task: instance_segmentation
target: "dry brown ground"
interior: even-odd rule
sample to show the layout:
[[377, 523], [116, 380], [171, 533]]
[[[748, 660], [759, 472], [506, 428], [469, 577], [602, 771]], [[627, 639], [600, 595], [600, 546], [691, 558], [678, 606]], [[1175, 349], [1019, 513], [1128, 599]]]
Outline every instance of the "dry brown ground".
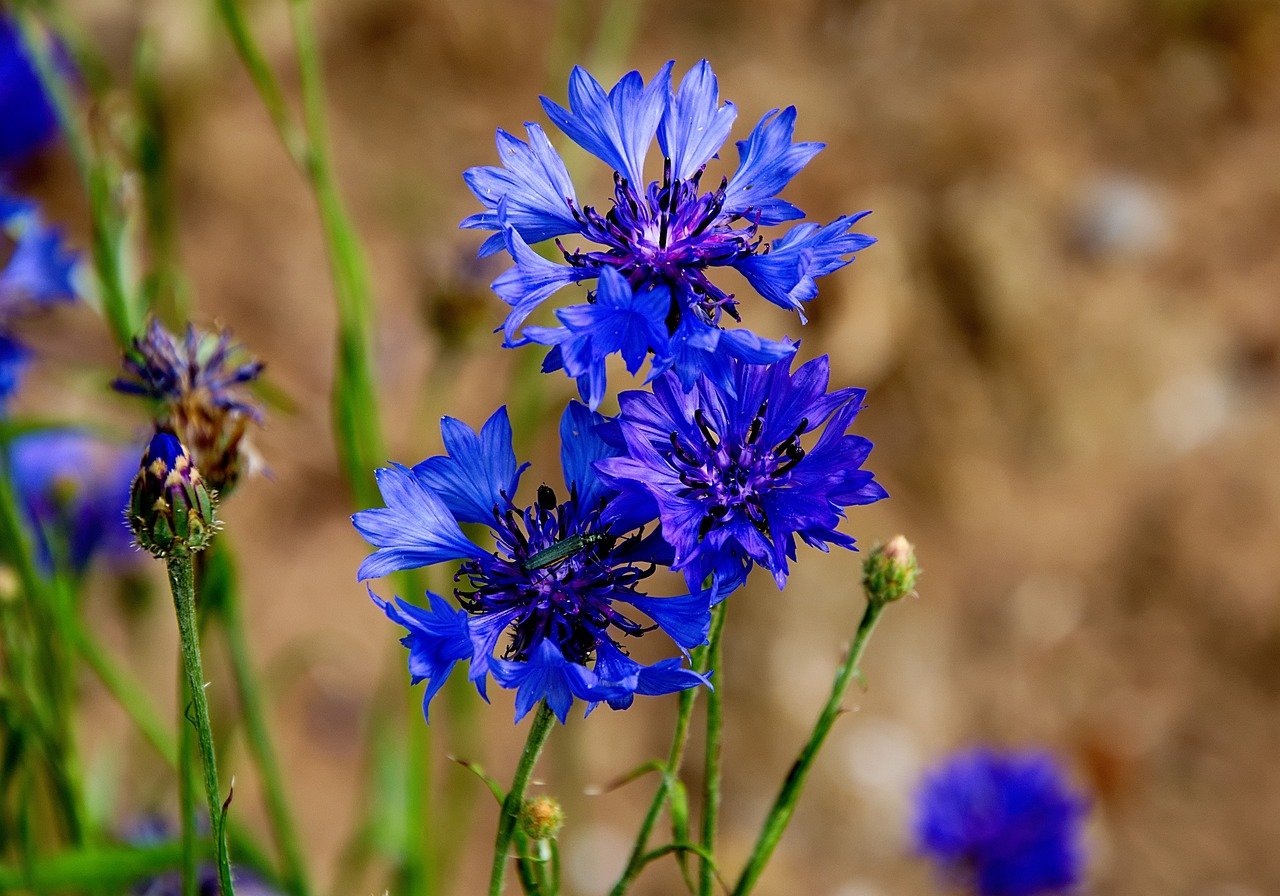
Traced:
[[[919, 598], [889, 613], [865, 664], [870, 688], [851, 702], [760, 893], [859, 896], [929, 892], [930, 874], [908, 851], [909, 796], [922, 768], [956, 747], [979, 742], [1054, 747], [1093, 795], [1091, 893], [1256, 896], [1280, 891], [1280, 550], [1280, 302], [1280, 9], [1264, 0], [965, 0], [751, 2], [647, 2], [627, 64], [651, 73], [663, 60], [710, 58], [741, 114], [737, 136], [773, 105], [798, 104], [801, 137], [829, 143], [787, 194], [820, 220], [865, 207], [880, 243], [825, 283], [801, 351], [832, 354], [837, 380], [871, 390], [859, 428], [877, 443], [871, 464], [894, 498], [853, 514], [849, 528], [866, 544], [903, 530], [917, 543], [926, 573]], [[268, 361], [272, 379], [298, 402], [296, 413], [276, 413], [258, 441], [274, 473], [235, 499], [227, 532], [241, 550], [255, 647], [269, 675], [301, 825], [325, 880], [361, 804], [361, 735], [379, 680], [402, 657], [353, 577], [365, 549], [351, 528], [326, 421], [334, 320], [323, 250], [311, 204], [210, 14], [201, 4], [81, 2], [76, 15], [119, 67], [142, 21], [160, 28], [176, 150], [182, 245], [203, 320], [229, 323]], [[553, 17], [550, 3], [352, 1], [320, 3], [338, 168], [368, 250], [379, 305], [378, 358], [393, 458], [411, 463], [439, 449], [435, 421], [445, 411], [476, 424], [506, 398], [514, 358], [488, 334], [502, 310], [485, 285], [498, 268], [469, 261], [479, 238], [455, 226], [474, 206], [459, 177], [464, 166], [493, 162], [492, 129], [540, 116], [534, 96], [566, 75], [547, 59]], [[816, 708], [857, 615], [856, 558], [806, 553], [786, 594], [759, 577], [734, 599], [724, 674], [729, 716], [723, 852], [735, 866]], [[641, 809], [647, 785], [589, 798], [581, 791], [662, 752], [674, 701], [645, 700], [632, 710], [573, 721], [541, 775], [570, 811], [564, 841], [572, 892], [602, 893]], [[454, 893], [478, 892], [495, 810], [441, 755], [463, 749], [505, 778], [518, 745], [505, 694], [483, 713], [479, 742], [460, 742], [443, 706], [437, 769], [476, 801], [473, 825], [448, 832], [466, 851]], [[96, 707], [86, 738], [101, 777], [126, 781], [113, 795], [126, 808], [164, 807], [168, 786], [103, 697], [91, 690]], [[95, 603], [102, 624], [167, 695], [170, 625], [160, 603], [127, 633], [106, 601]], [[92, 348], [63, 349], [46, 333], [49, 383], [67, 360], [111, 356], [92, 319], [63, 318]], [[76, 229], [65, 159], [53, 159], [33, 184]], [[224, 763], [237, 777], [239, 812], [259, 821], [253, 771], [237, 739]], [[257, 15], [274, 63], [288, 65], [284, 4], [260, 4]], [[800, 333], [797, 322], [750, 304], [750, 320], [768, 334]], [[676, 892], [670, 872], [654, 872], [645, 893]], [[555, 479], [553, 455], [540, 443], [534, 471]], [[566, 381], [550, 379], [552, 415], [570, 392]], [[89, 389], [58, 400], [90, 408], [101, 393]]]

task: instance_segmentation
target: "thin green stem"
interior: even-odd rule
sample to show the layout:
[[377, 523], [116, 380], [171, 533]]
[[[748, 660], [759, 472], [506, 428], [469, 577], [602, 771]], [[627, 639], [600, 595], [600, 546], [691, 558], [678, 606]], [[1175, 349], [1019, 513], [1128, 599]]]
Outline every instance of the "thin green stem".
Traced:
[[181, 855], [181, 888], [183, 896], [194, 896], [198, 891], [198, 865], [196, 791], [194, 776], [194, 745], [191, 726], [185, 723], [186, 707], [191, 703], [191, 694], [180, 662], [178, 688], [180, 696], [179, 708], [178, 785]]
[[30, 11], [20, 4], [15, 11], [24, 46], [35, 67], [44, 92], [51, 99], [61, 132], [71, 152], [88, 201], [92, 232], [92, 256], [101, 291], [103, 310], [118, 344], [127, 346], [135, 331], [138, 318], [124, 272], [125, 226], [116, 195], [116, 181], [105, 162], [94, 151], [89, 134], [75, 111], [69, 79], [54, 59], [49, 39]]
[[167, 568], [178, 623], [182, 661], [190, 696], [203, 771], [203, 782], [216, 849], [221, 896], [234, 896], [224, 813], [217, 772], [212, 729], [204, 686], [204, 676], [196, 617], [193, 561], [190, 554], [180, 553], [167, 558]]
[[714, 855], [721, 797], [721, 770], [724, 682], [722, 637], [727, 613], [727, 601], [719, 604], [713, 611], [707, 650], [706, 670], [715, 672], [715, 685], [708, 695], [707, 702], [701, 843], [705, 854], [699, 861], [699, 896], [710, 896], [714, 879], [714, 864], [704, 856]]
[[281, 857], [286, 888], [297, 896], [308, 896], [310, 889], [305, 862], [285, 790], [283, 776], [277, 754], [268, 728], [265, 707], [258, 678], [253, 671], [241, 608], [238, 584], [225, 544], [216, 543], [211, 547], [209, 559], [224, 564], [223, 592], [218, 603], [249, 746], [262, 776], [266, 806], [278, 851]]
[[733, 896], [745, 896], [753, 889], [783, 834], [794, 812], [809, 772], [836, 719], [842, 714], [842, 703], [850, 685], [859, 675], [858, 666], [871, 634], [886, 604], [879, 601], [869, 601], [846, 657], [835, 677], [828, 700], [819, 715], [808, 740], [794, 762], [763, 825], [759, 836], [747, 862], [732, 892]]
[[507, 793], [501, 808], [495, 843], [489, 891], [489, 896], [501, 896], [511, 844], [515, 834], [520, 812], [523, 806], [525, 791], [539, 756], [548, 738], [555, 720], [555, 715], [544, 700], [539, 704], [515, 773], [511, 787]]
[[[680, 692], [676, 722], [672, 742], [660, 782], [640, 827], [624, 870], [618, 881], [610, 892], [610, 896], [622, 896], [643, 869], [648, 842], [661, 811], [679, 775], [690, 732], [692, 715], [698, 689], [690, 688]], [[696, 668], [703, 651], [695, 651], [694, 664]]]

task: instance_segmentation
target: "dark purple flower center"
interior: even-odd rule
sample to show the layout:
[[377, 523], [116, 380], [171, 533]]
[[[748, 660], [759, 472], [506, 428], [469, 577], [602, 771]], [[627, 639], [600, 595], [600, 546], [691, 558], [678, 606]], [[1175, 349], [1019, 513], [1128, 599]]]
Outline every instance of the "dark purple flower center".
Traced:
[[769, 248], [757, 234], [758, 222], [750, 221], [742, 214], [724, 215], [727, 178], [713, 192], [698, 192], [705, 167], [686, 180], [672, 179], [670, 159], [665, 160], [663, 180], [651, 182], [642, 193], [624, 176], [615, 172], [614, 206], [602, 215], [593, 207], [568, 204], [585, 237], [610, 248], [602, 251], [570, 251], [557, 241], [568, 264], [595, 269], [610, 265], [626, 276], [634, 290], [662, 284], [672, 288], [672, 308], [666, 323], [673, 333], [685, 310], [695, 314], [705, 322], [716, 326], [723, 312], [740, 321], [734, 297], [710, 282], [705, 273], [706, 267], [728, 265]]
[[625, 635], [637, 636], [654, 628], [631, 620], [617, 609], [613, 600], [635, 594], [636, 585], [655, 571], [653, 565], [640, 565], [619, 555], [639, 538], [637, 534], [621, 540], [607, 533], [599, 521], [599, 508], [583, 513], [572, 500], [558, 504], [553, 490], [544, 485], [539, 488], [537, 501], [519, 514], [513, 507], [494, 511], [497, 551], [481, 559], [465, 562], [454, 580], [466, 579], [470, 587], [454, 589], [461, 606], [472, 614], [510, 613], [511, 640], [504, 652], [505, 659], [524, 661], [544, 639], [550, 639], [570, 662], [586, 663], [604, 640], [616, 644], [609, 631], [612, 627]]
[[799, 440], [808, 427], [808, 419], [802, 419], [791, 435], [772, 446], [762, 445], [760, 439], [764, 429], [768, 403], [766, 399], [761, 405], [743, 437], [735, 438], [733, 433], [719, 434], [701, 407], [694, 412], [694, 421], [701, 439], [685, 441], [677, 431], [670, 432], [671, 453], [667, 459], [685, 487], [680, 496], [701, 501], [707, 507], [699, 527], [699, 538], [704, 537], [712, 528], [728, 519], [746, 519], [766, 537], [771, 537], [762, 495], [781, 484], [806, 454]]

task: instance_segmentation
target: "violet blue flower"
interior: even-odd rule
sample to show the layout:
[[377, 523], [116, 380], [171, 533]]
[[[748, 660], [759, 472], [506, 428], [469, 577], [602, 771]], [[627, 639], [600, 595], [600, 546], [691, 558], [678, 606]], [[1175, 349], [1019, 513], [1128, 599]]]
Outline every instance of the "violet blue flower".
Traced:
[[[604, 418], [572, 402], [561, 420], [562, 463], [568, 496], [562, 501], [549, 486], [539, 486], [535, 502], [522, 508], [513, 501], [525, 466], [517, 466], [506, 408], [497, 410], [478, 433], [458, 420], [446, 417], [441, 424], [447, 454], [427, 459], [411, 469], [399, 465], [376, 471], [386, 507], [362, 511], [352, 517], [358, 532], [377, 549], [361, 564], [360, 580], [448, 561], [461, 561], [453, 603], [429, 592], [427, 608], [373, 598], [391, 620], [408, 629], [409, 667], [413, 682], [427, 681], [423, 713], [457, 662], [469, 663], [469, 677], [484, 697], [489, 676], [515, 693], [517, 721], [544, 699], [563, 723], [575, 699], [587, 702], [587, 712], [602, 700], [617, 710], [630, 705], [635, 694], [660, 695], [706, 683], [706, 678], [685, 667], [679, 655], [646, 666], [628, 657], [624, 642], [659, 628], [684, 652], [706, 641], [712, 594], [700, 590], [678, 597], [650, 597], [638, 590], [667, 551], [665, 544], [633, 528], [605, 524], [601, 513], [613, 494], [597, 477], [593, 463], [614, 453], [596, 431]], [[492, 548], [475, 543], [460, 524], [486, 525], [495, 540]]]
[[0, 171], [17, 165], [50, 140], [57, 131], [56, 115], [23, 44], [17, 26], [7, 14], [0, 10], [0, 123]]
[[1080, 881], [1083, 871], [1082, 823], [1088, 807], [1084, 799], [1072, 790], [1052, 756], [1041, 753], [1008, 753], [982, 748], [953, 755], [927, 775], [916, 798], [915, 838], [918, 850], [933, 859], [946, 879], [977, 896], [1032, 896], [1069, 891]]
[[848, 433], [866, 395], [863, 389], [847, 388], [828, 393], [829, 361], [825, 355], [790, 372], [790, 358], [766, 366], [728, 362], [729, 389], [704, 374], [687, 393], [673, 372], [656, 379], [652, 392], [622, 392], [614, 436], [625, 445], [625, 453], [599, 460], [596, 467], [603, 482], [617, 491], [603, 515], [607, 522], [625, 527], [660, 520], [662, 537], [674, 548], [673, 568], [683, 572], [691, 586], [711, 576], [727, 591], [741, 583], [754, 564], [771, 571], [780, 589], [785, 583], [798, 538], [824, 552], [829, 544], [854, 549], [854, 538], [837, 530], [847, 506], [874, 503], [888, 494], [863, 466], [873, 445], [868, 439]]
[[[704, 371], [723, 378], [725, 356], [751, 363], [769, 363], [792, 357], [794, 344], [765, 339], [745, 329], [725, 329], [724, 317], [740, 321], [737, 299], [710, 278], [714, 267], [733, 267], [766, 299], [804, 317], [804, 305], [817, 295], [816, 279], [842, 267], [875, 240], [852, 229], [865, 212], [841, 217], [826, 225], [800, 224], [769, 242], [759, 229], [804, 217], [800, 210], [777, 195], [822, 147], [821, 143], [794, 141], [795, 107], [768, 112], [738, 146], [739, 167], [707, 190], [703, 184], [706, 169], [727, 138], [738, 112], [731, 102], [720, 103], [717, 78], [705, 60], [694, 66], [673, 91], [669, 62], [648, 83], [634, 70], [607, 91], [581, 67], [570, 74], [568, 110], [543, 97], [542, 108], [559, 129], [614, 170], [613, 206], [603, 213], [579, 202], [565, 165], [539, 124], [526, 123], [528, 142], [499, 129], [496, 144], [502, 165], [469, 168], [465, 181], [486, 209], [463, 220], [461, 227], [495, 231], [480, 248], [482, 257], [506, 249], [516, 263], [492, 287], [512, 308], [503, 327], [508, 347], [533, 342], [551, 346], [543, 370], [565, 369], [578, 383], [583, 400], [595, 408], [603, 394], [604, 358], [620, 352], [633, 375], [648, 355], [654, 375], [673, 369], [687, 390]], [[560, 326], [521, 328], [531, 312], [564, 286], [589, 280], [599, 281], [584, 303], [557, 310]], [[567, 235], [588, 243], [569, 247], [556, 240], [565, 264], [551, 262], [531, 250], [530, 244]], [[655, 135], [664, 160], [659, 180], [647, 181], [644, 161]]]

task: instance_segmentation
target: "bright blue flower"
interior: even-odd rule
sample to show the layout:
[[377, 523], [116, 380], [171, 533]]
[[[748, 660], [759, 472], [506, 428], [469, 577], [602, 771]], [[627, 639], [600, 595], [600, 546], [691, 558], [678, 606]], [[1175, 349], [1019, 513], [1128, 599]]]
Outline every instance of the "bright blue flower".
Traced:
[[42, 87], [37, 73], [22, 44], [21, 36], [15, 23], [0, 11], [0, 123], [0, 170], [15, 166], [48, 141], [57, 131], [57, 122], [54, 110]]
[[44, 224], [35, 203], [0, 192], [0, 332], [8, 332], [15, 318], [26, 312], [55, 303], [75, 300], [77, 292], [74, 281], [77, 260], [75, 255], [67, 250], [59, 229]]
[[50, 568], [56, 558], [78, 573], [84, 571], [94, 557], [101, 556], [118, 567], [142, 556], [133, 548], [133, 536], [123, 514], [128, 503], [131, 482], [137, 471], [137, 452], [108, 444], [78, 429], [36, 430], [15, 438], [8, 446], [10, 469], [17, 496], [25, 512], [44, 566]]
[[1042, 753], [1005, 753], [980, 748], [950, 757], [927, 776], [917, 796], [915, 835], [918, 850], [932, 858], [950, 882], [966, 888], [976, 896], [1033, 896], [1070, 890], [1080, 881], [1083, 872], [1082, 823], [1087, 810], [1086, 802], [1070, 788], [1053, 757]]
[[[674, 568], [682, 571], [691, 585], [713, 575], [725, 591], [740, 584], [754, 564], [771, 571], [780, 589], [786, 582], [789, 559], [795, 560], [795, 537], [825, 551], [829, 543], [852, 549], [855, 539], [837, 530], [846, 506], [872, 503], [888, 495], [870, 472], [861, 468], [873, 445], [867, 439], [847, 433], [861, 407], [865, 391], [848, 387], [828, 394], [829, 362], [825, 355], [791, 372], [789, 359], [769, 365], [729, 364], [730, 390], [704, 375], [687, 394], [674, 374], [664, 374], [653, 383], [653, 392], [623, 392], [614, 436], [625, 445], [625, 454], [600, 460], [596, 466], [604, 482], [618, 491], [603, 515], [608, 522], [626, 527], [660, 519], [662, 537], [674, 548]], [[821, 433], [806, 449], [804, 436], [821, 429]]]
[[[720, 103], [716, 76], [704, 59], [672, 90], [670, 62], [647, 85], [637, 71], [626, 75], [608, 93], [588, 72], [575, 67], [569, 82], [569, 109], [543, 98], [544, 111], [565, 134], [614, 169], [613, 207], [604, 213], [579, 203], [565, 166], [538, 124], [526, 124], [528, 142], [499, 130], [497, 143], [502, 167], [485, 166], [468, 169], [464, 179], [486, 209], [464, 220], [461, 227], [497, 231], [480, 247], [482, 257], [506, 249], [517, 264], [494, 281], [493, 288], [513, 308], [503, 326], [508, 347], [533, 342], [553, 346], [543, 369], [563, 369], [577, 380], [582, 398], [595, 408], [603, 395], [604, 357], [620, 352], [633, 375], [647, 355], [655, 374], [674, 369], [687, 390], [702, 372], [727, 382], [726, 356], [750, 363], [770, 363], [792, 357], [795, 345], [721, 327], [725, 315], [740, 322], [737, 299], [709, 279], [710, 268], [735, 267], [764, 298], [796, 312], [816, 296], [816, 279], [847, 264], [874, 239], [852, 230], [862, 214], [842, 217], [825, 226], [802, 224], [768, 243], [758, 229], [804, 217], [800, 209], [776, 196], [822, 147], [822, 143], [794, 142], [795, 108], [770, 111], [738, 146], [739, 167], [715, 188], [702, 190], [704, 171], [726, 140], [738, 112], [731, 102]], [[544, 300], [569, 283], [599, 279], [585, 303], [556, 311], [562, 327], [520, 329], [527, 318]], [[530, 249], [529, 244], [572, 234], [596, 245], [570, 249], [557, 242], [566, 265], [545, 260]], [[655, 135], [664, 158], [662, 179], [648, 183], [644, 174], [645, 158]]]
[[[635, 694], [665, 694], [706, 683], [706, 678], [683, 666], [679, 656], [645, 666], [627, 656], [621, 641], [661, 628], [684, 652], [705, 642], [710, 620], [711, 594], [700, 591], [677, 597], [647, 597], [638, 589], [668, 551], [666, 545], [639, 530], [607, 525], [600, 515], [613, 494], [598, 478], [593, 465], [616, 452], [596, 432], [604, 418], [572, 402], [561, 419], [562, 463], [568, 497], [562, 502], [546, 484], [539, 487], [534, 504], [521, 508], [513, 500], [526, 465], [517, 465], [506, 408], [499, 408], [478, 433], [457, 420], [445, 418], [442, 427], [447, 455], [429, 458], [411, 469], [399, 465], [377, 471], [385, 507], [355, 513], [352, 523], [376, 549], [359, 568], [360, 580], [448, 561], [461, 561], [454, 593], [458, 606], [429, 591], [429, 608], [373, 598], [391, 620], [408, 629], [409, 667], [413, 682], [427, 682], [423, 713], [457, 662], [467, 662], [470, 678], [484, 697], [489, 674], [503, 687], [516, 691], [516, 721], [545, 699], [563, 723], [575, 699], [586, 702], [588, 711], [602, 701], [617, 709], [629, 706]], [[477, 544], [460, 528], [462, 523], [487, 525], [495, 541], [492, 549]]]

